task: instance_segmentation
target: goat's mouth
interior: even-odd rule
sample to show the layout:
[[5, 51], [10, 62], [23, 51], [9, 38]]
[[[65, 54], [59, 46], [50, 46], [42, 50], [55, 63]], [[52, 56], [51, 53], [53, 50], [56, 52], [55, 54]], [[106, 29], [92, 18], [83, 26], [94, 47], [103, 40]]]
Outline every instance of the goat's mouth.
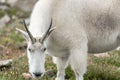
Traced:
[[31, 76], [34, 78], [39, 78], [43, 76], [45, 74], [43, 73], [31, 73]]

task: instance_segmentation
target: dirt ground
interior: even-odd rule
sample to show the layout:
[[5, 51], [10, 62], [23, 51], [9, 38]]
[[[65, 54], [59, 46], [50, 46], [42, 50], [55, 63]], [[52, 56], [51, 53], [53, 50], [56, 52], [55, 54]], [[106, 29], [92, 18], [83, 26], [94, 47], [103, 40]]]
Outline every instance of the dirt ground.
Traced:
[[12, 45], [10, 46], [6, 49], [0, 49], [0, 60], [14, 59], [22, 56], [26, 55], [25, 49], [22, 49], [14, 48]]

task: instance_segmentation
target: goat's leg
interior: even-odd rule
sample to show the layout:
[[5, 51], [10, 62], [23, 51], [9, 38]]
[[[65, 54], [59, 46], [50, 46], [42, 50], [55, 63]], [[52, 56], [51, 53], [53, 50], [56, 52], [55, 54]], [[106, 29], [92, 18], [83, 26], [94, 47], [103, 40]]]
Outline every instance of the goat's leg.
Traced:
[[83, 77], [84, 73], [86, 72], [87, 64], [87, 48], [83, 48], [85, 49], [77, 49], [79, 50], [75, 49], [71, 50], [71, 54], [70, 55], [69, 60], [71, 67], [73, 70], [75, 74], [76, 78], [76, 80], [84, 80]]
[[56, 80], [65, 80], [64, 75], [65, 77], [65, 69], [67, 65], [68, 58], [60, 58], [54, 57], [55, 63], [57, 64], [57, 68], [58, 72], [57, 71], [57, 76]]

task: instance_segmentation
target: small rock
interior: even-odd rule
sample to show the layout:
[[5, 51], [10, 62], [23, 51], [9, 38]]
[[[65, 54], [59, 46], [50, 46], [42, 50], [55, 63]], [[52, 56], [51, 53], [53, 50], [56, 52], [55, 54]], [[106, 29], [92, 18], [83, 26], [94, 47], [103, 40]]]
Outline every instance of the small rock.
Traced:
[[99, 57], [109, 57], [111, 56], [107, 53], [100, 53], [98, 54], [94, 54], [94, 56]]
[[0, 28], [4, 27], [11, 19], [10, 18], [6, 13], [0, 20]]
[[14, 6], [15, 4], [18, 0], [6, 0], [6, 3], [10, 5], [10, 6]]
[[30, 80], [32, 79], [32, 75], [29, 73], [24, 73], [22, 74], [25, 79]]
[[0, 61], [0, 68], [6, 67], [10, 67], [13, 61], [12, 59], [8, 59], [10, 60], [6, 60]]
[[9, 9], [9, 7], [5, 5], [0, 5], [0, 10], [3, 10], [4, 11]]
[[119, 71], [120, 71], [120, 68], [116, 69]]
[[0, 3], [5, 3], [11, 5], [9, 6], [14, 6], [14, 4], [19, 0], [0, 0]]
[[1, 49], [5, 49], [5, 46], [0, 44], [0, 49], [3, 48]]
[[120, 49], [120, 47], [117, 47], [119, 48], [115, 49], [119, 51]]
[[0, 0], [0, 3], [5, 3], [7, 1], [5, 0]]

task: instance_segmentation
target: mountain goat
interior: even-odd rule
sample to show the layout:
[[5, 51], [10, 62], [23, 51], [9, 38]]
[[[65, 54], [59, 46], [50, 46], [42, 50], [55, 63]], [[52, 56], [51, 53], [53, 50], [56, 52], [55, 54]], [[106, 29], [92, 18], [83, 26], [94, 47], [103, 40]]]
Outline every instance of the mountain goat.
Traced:
[[45, 71], [44, 65], [45, 61], [45, 53], [43, 52], [47, 51], [49, 55], [53, 57], [55, 63], [56, 63], [58, 71], [56, 80], [66, 80], [64, 79], [65, 73], [65, 68], [66, 68], [68, 64], [70, 64], [73, 71], [74, 71], [76, 78], [76, 80], [84, 80], [83, 76], [86, 71], [87, 65], [87, 54], [90, 53], [100, 53], [112, 50], [120, 46], [120, 0], [39, 0], [35, 5], [35, 6], [32, 13], [29, 28], [28, 30], [26, 26], [26, 28], [27, 32], [23, 31], [24, 30], [16, 29], [18, 30], [23, 34], [28, 44], [27, 51], [28, 58], [29, 62], [29, 70], [33, 77], [38, 77], [43, 75]]

